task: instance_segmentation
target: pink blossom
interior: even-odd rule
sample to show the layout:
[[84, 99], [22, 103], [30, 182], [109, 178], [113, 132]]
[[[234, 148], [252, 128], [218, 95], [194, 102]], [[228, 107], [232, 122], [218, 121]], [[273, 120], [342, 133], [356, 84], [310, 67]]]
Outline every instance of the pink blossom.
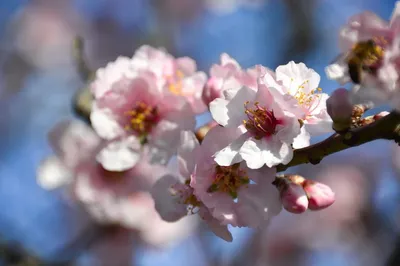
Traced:
[[334, 203], [335, 199], [335, 194], [330, 187], [324, 184], [317, 182], [309, 180], [306, 180], [303, 185], [304, 191], [306, 192], [309, 203], [308, 209], [313, 210], [320, 210], [328, 207]]
[[154, 185], [151, 192], [155, 202], [155, 207], [162, 219], [169, 222], [173, 222], [178, 220], [187, 215], [198, 214], [208, 225], [211, 230], [218, 236], [227, 241], [232, 242], [232, 236], [228, 230], [226, 225], [221, 225], [220, 221], [213, 217], [210, 212], [198, 198], [194, 194], [194, 190], [190, 185], [191, 179], [195, 169], [195, 164], [199, 154], [199, 144], [193, 133], [187, 131], [181, 133], [181, 144], [178, 153], [178, 158], [179, 174], [167, 174], [161, 177]]
[[[327, 112], [326, 102], [329, 96], [325, 93], [322, 93], [322, 90], [319, 86], [320, 78], [319, 74], [312, 69], [307, 67], [304, 63], [296, 63], [291, 60], [288, 64], [277, 67], [276, 72], [276, 80], [284, 85], [275, 87], [283, 93], [294, 97], [297, 102], [297, 107], [301, 110], [292, 111], [298, 119], [302, 121], [304, 129], [304, 134], [309, 134], [312, 136], [332, 132], [332, 121]], [[298, 149], [303, 147], [294, 147]]]
[[49, 141], [56, 154], [47, 158], [40, 164], [38, 169], [37, 178], [39, 185], [46, 189], [56, 189], [72, 182], [74, 177], [75, 171], [83, 161], [94, 160], [97, 152], [101, 146], [101, 140], [90, 127], [80, 121], [76, 120], [77, 121], [63, 121], [54, 126], [49, 135]]
[[[148, 161], [149, 156], [144, 149], [140, 155], [138, 164], [128, 170], [116, 172], [106, 170], [96, 160], [97, 152], [108, 144], [103, 142], [90, 127], [79, 121], [67, 121], [59, 124], [49, 133], [50, 141], [56, 154], [45, 160], [38, 169], [38, 183], [48, 190], [64, 186], [72, 193], [72, 199], [82, 205], [97, 223], [105, 225], [119, 225], [137, 231], [148, 244], [165, 246], [188, 235], [196, 225], [196, 221], [186, 219], [176, 224], [168, 224], [162, 221], [154, 207], [154, 202], [149, 191], [158, 177], [167, 173], [165, 167], [152, 165]], [[156, 229], [150, 227], [155, 226], [157, 230], [163, 226], [176, 231], [173, 235], [161, 235], [157, 238], [149, 232]]]
[[352, 82], [356, 85], [353, 86], [354, 99], [358, 102], [362, 102], [371, 101], [377, 104], [389, 103], [396, 108], [400, 106], [398, 99], [399, 90], [398, 77], [400, 62], [399, 43], [400, 15], [400, 4], [397, 2], [390, 21], [385, 21], [372, 12], [367, 11], [353, 16], [349, 21], [341, 30], [339, 36], [339, 43], [342, 53], [333, 63], [325, 69], [329, 78], [336, 80], [341, 84]]
[[223, 53], [220, 58], [220, 64], [215, 64], [211, 67], [210, 72], [210, 77], [205, 86], [203, 91], [202, 98], [207, 107], [214, 99], [222, 97], [222, 92], [225, 88], [232, 87], [232, 85], [237, 86], [238, 82], [236, 77], [237, 73], [241, 71], [241, 68], [237, 61], [236, 61], [227, 54]]
[[175, 58], [162, 49], [158, 49], [145, 45], [138, 49], [132, 59], [131, 63], [134, 69], [140, 71], [147, 71], [152, 73], [155, 75], [158, 88], [161, 91], [165, 94], [170, 94], [184, 97], [190, 104], [196, 114], [198, 114], [206, 111], [206, 107], [202, 100], [202, 91], [207, 79], [206, 73], [201, 72], [197, 72], [196, 62], [192, 59], [188, 57]]
[[246, 226], [256, 228], [265, 223], [265, 221], [278, 214], [281, 209], [278, 192], [271, 184], [274, 178], [275, 173], [275, 169], [265, 168], [255, 170], [248, 168], [244, 162], [234, 164], [230, 166], [223, 166], [217, 165], [213, 159], [213, 154], [242, 134], [237, 128], [231, 128], [213, 127], [206, 136], [202, 143], [197, 160], [195, 174], [192, 175], [190, 185], [194, 190], [194, 194], [197, 200], [201, 201], [207, 208], [212, 216], [219, 220], [221, 225]]
[[110, 89], [95, 99], [90, 117], [94, 129], [102, 138], [112, 142], [100, 153], [99, 161], [107, 169], [113, 171], [123, 171], [132, 167], [138, 162], [141, 149], [145, 148], [149, 150], [152, 155], [151, 162], [164, 163], [175, 153], [179, 142], [178, 137], [181, 130], [193, 130], [195, 123], [194, 115], [190, 106], [184, 98], [159, 89], [158, 81], [152, 72], [141, 72], [130, 78], [126, 75], [113, 83]]
[[[269, 74], [262, 71], [257, 90], [244, 86], [238, 90], [234, 89], [228, 89], [224, 91], [224, 98], [215, 99], [210, 105], [210, 109], [213, 119], [222, 126], [229, 128], [240, 128], [243, 134], [239, 135], [237, 139], [215, 154], [215, 161], [221, 166], [230, 166], [245, 160], [248, 167], [252, 169], [256, 169], [260, 168], [264, 165], [272, 167], [281, 163], [286, 164], [292, 159], [293, 153], [291, 145], [296, 137], [300, 134], [300, 125], [295, 115], [290, 111], [293, 101], [293, 97], [288, 98], [277, 92], [278, 90], [274, 87], [280, 86]], [[273, 79], [273, 83], [269, 80]], [[273, 95], [272, 91], [276, 91]]]

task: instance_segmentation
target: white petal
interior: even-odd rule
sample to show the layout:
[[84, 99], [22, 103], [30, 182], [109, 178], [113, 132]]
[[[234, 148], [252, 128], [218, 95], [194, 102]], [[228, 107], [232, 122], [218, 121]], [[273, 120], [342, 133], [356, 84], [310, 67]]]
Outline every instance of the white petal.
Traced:
[[166, 175], [162, 177], [155, 183], [150, 192], [154, 200], [155, 204], [155, 208], [160, 215], [162, 219], [169, 222], [173, 222], [178, 220], [187, 214], [187, 210], [185, 204], [179, 204], [176, 197], [171, 194], [172, 191], [170, 187], [179, 182], [180, 182], [180, 178], [172, 175]]
[[293, 157], [293, 150], [290, 144], [281, 141], [274, 138], [271, 139], [273, 140], [266, 142], [265, 140], [265, 148], [263, 151], [263, 158], [265, 162], [265, 163], [268, 167], [272, 167], [277, 165], [279, 164], [283, 164], [285, 165], [290, 162]]
[[104, 168], [110, 171], [124, 171], [134, 167], [140, 158], [140, 142], [133, 136], [128, 138], [111, 142], [104, 148], [99, 152], [96, 158], [99, 163], [101, 163]]
[[98, 108], [93, 104], [93, 109], [90, 115], [91, 124], [93, 128], [102, 139], [111, 140], [120, 136], [124, 135], [124, 130], [113, 117], [112, 111], [109, 109], [102, 109]]
[[310, 135], [306, 130], [304, 126], [301, 129], [301, 133], [296, 137], [295, 137], [292, 146], [293, 144], [293, 148], [298, 149], [306, 147], [310, 145]]
[[258, 169], [262, 167], [265, 163], [262, 156], [263, 152], [261, 148], [260, 148], [262, 141], [251, 138], [246, 141], [242, 146], [240, 150], [240, 154], [242, 158], [246, 161], [247, 166], [252, 169]]
[[333, 63], [325, 68], [325, 70], [326, 74], [329, 79], [337, 81], [339, 84], [343, 85], [351, 81], [350, 77], [348, 75], [348, 69], [347, 65], [340, 63]]
[[178, 158], [179, 168], [181, 175], [188, 178], [193, 172], [194, 170], [196, 157], [196, 153], [195, 149], [199, 148], [199, 143], [196, 137], [193, 132], [189, 131], [184, 131], [182, 132], [181, 133], [181, 143], [179, 148], [178, 149]]
[[209, 104], [210, 111], [213, 118], [217, 123], [223, 126], [226, 126], [228, 123], [229, 119], [227, 106], [228, 102], [227, 100], [220, 98], [218, 98], [214, 100]]
[[37, 181], [40, 186], [46, 190], [50, 190], [58, 188], [71, 182], [72, 180], [72, 174], [58, 158], [54, 156], [52, 156], [45, 159], [40, 165], [38, 169], [37, 176]]
[[223, 166], [229, 166], [242, 161], [243, 160], [239, 153], [240, 150], [243, 144], [249, 136], [247, 134], [243, 134], [238, 138], [231, 143], [226, 147], [219, 151], [215, 153], [215, 161], [218, 165]]

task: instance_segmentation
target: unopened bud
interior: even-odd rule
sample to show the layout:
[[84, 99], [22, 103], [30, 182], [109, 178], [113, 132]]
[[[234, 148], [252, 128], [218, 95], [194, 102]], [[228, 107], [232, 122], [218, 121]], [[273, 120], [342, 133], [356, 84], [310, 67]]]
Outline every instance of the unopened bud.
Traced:
[[222, 90], [222, 84], [218, 84], [218, 80], [216, 78], [212, 77], [207, 81], [207, 82], [203, 90], [202, 97], [203, 102], [208, 106], [214, 99], [222, 97], [222, 93], [221, 88]]
[[280, 193], [282, 205], [289, 212], [299, 214], [305, 212], [307, 209], [309, 204], [306, 193], [305, 192], [302, 187], [298, 185], [293, 183], [289, 183]]
[[333, 121], [333, 129], [338, 132], [343, 131], [349, 128], [351, 124], [351, 121], [353, 109], [353, 105], [352, 105], [349, 91], [344, 88], [340, 88], [335, 90], [326, 102], [327, 107], [327, 111]]
[[304, 190], [307, 195], [309, 204], [308, 207], [311, 210], [320, 210], [328, 207], [334, 203], [335, 199], [335, 194], [331, 189], [330, 187], [324, 184], [310, 180], [306, 180], [303, 185]]
[[293, 182], [287, 178], [287, 177], [277, 177], [273, 184], [276, 186], [280, 193], [281, 202], [284, 208], [289, 212], [293, 213], [298, 214], [302, 213], [306, 211], [308, 207], [308, 201], [307, 196], [302, 186]]

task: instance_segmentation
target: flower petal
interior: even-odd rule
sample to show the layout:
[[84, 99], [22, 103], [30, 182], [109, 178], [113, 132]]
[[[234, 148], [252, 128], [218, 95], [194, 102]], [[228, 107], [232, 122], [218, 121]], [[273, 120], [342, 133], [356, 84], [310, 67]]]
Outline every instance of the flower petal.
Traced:
[[176, 184], [180, 182], [180, 178], [172, 175], [164, 175], [155, 183], [150, 192], [153, 198], [155, 203], [155, 207], [157, 211], [160, 215], [162, 219], [169, 222], [173, 222], [179, 220], [187, 214], [187, 209], [185, 205], [178, 202], [176, 197], [174, 197], [172, 193], [173, 191], [171, 187]]
[[196, 156], [196, 152], [195, 150], [199, 148], [199, 143], [195, 135], [190, 131], [182, 131], [181, 134], [180, 143], [181, 143], [179, 148], [178, 149], [178, 158], [179, 170], [180, 174], [184, 177], [189, 178], [192, 173], [193, 173], [195, 166]]
[[113, 171], [124, 171], [134, 167], [139, 160], [141, 156], [140, 151], [140, 143], [138, 139], [132, 136], [127, 138], [113, 141], [109, 143], [97, 154], [96, 159], [106, 170]]
[[39, 185], [46, 190], [50, 190], [58, 188], [71, 182], [72, 180], [72, 174], [60, 160], [55, 156], [51, 156], [42, 161], [38, 169], [37, 174], [37, 180]]

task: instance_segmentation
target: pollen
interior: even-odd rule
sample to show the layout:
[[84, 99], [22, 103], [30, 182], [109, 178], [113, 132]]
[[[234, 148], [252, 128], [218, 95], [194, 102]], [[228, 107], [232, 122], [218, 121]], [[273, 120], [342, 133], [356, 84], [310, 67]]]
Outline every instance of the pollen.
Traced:
[[180, 70], [177, 70], [174, 74], [167, 77], [168, 87], [169, 91], [172, 93], [176, 95], [183, 95], [184, 93], [182, 89], [183, 89], [183, 82], [182, 82], [185, 77], [184, 73]]
[[215, 174], [213, 184], [208, 188], [207, 192], [211, 193], [216, 192], [220, 192], [229, 194], [232, 198], [236, 199], [238, 194], [238, 189], [242, 187], [242, 186], [246, 186], [250, 182], [248, 177], [246, 171], [240, 169], [240, 164], [238, 163], [231, 166], [221, 166], [217, 165], [215, 168]]
[[309, 81], [310, 80], [306, 80], [299, 86], [294, 96], [297, 100], [299, 104], [300, 105], [308, 109], [309, 108], [315, 103], [315, 100], [321, 97], [320, 93], [322, 92], [322, 88], [318, 88], [309, 90], [308, 88], [306, 90], [306, 86], [308, 87]]
[[276, 126], [281, 123], [275, 116], [273, 111], [261, 106], [260, 106], [259, 102], [254, 102], [252, 108], [248, 106], [251, 103], [247, 100], [244, 104], [245, 113], [249, 119], [243, 121], [245, 128], [257, 139], [261, 139], [264, 137], [268, 137], [276, 133]]
[[159, 122], [160, 118], [157, 107], [151, 106], [143, 102], [138, 102], [135, 107], [131, 110], [125, 113], [129, 118], [129, 123], [125, 127], [126, 130], [135, 132], [139, 136], [145, 136], [149, 134], [152, 130], [155, 125]]

